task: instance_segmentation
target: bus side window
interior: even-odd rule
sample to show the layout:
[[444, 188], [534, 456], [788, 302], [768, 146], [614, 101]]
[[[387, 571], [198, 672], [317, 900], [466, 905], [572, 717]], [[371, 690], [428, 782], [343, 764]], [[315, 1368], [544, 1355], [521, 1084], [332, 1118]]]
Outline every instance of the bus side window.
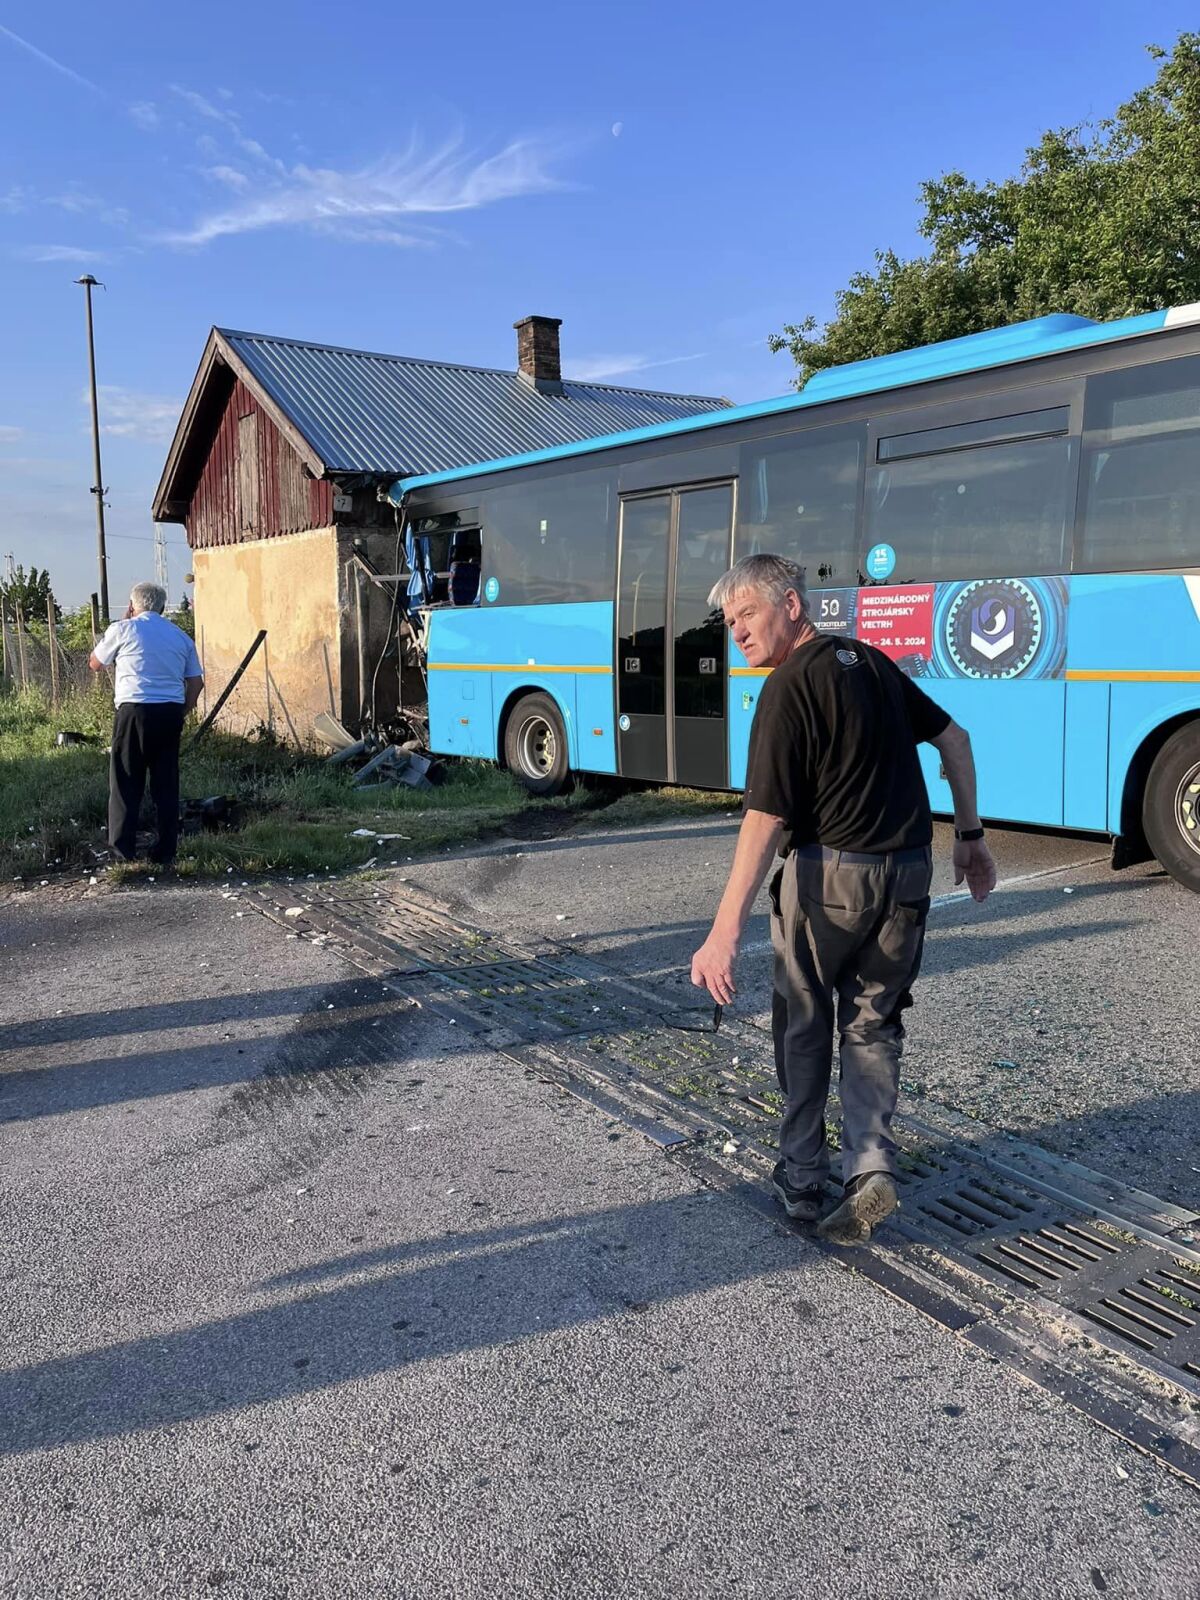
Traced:
[[451, 539], [449, 553], [448, 591], [450, 603], [455, 606], [473, 606], [479, 603], [481, 568], [481, 537], [479, 529], [456, 530]]
[[1200, 357], [1183, 357], [1096, 375], [1087, 379], [1082, 486], [1082, 539], [1077, 571], [1150, 570], [1200, 565], [1200, 477], [1196, 469], [1200, 439]]
[[893, 583], [1063, 573], [1070, 569], [1068, 515], [1074, 478], [1075, 443], [1068, 435], [1069, 407], [1061, 406], [879, 437], [869, 478], [864, 549], [889, 544], [897, 555]]
[[855, 583], [857, 493], [865, 454], [866, 424], [850, 424], [746, 442], [741, 448], [735, 559], [763, 552], [785, 555], [806, 565], [810, 585]]

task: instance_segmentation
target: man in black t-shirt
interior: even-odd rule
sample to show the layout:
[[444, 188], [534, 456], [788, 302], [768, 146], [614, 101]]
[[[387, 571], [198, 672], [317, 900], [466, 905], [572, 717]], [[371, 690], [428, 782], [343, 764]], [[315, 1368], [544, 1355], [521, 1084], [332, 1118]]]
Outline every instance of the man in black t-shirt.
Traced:
[[752, 727], [740, 833], [733, 866], [711, 932], [692, 960], [692, 981], [725, 1005], [733, 999], [736, 953], [752, 904], [778, 847], [785, 860], [770, 883], [774, 956], [773, 1028], [777, 1071], [786, 1102], [772, 1187], [793, 1219], [817, 1220], [829, 1167], [825, 1122], [835, 1023], [840, 1035], [843, 1198], [818, 1230], [833, 1243], [860, 1245], [897, 1205], [891, 1125], [898, 1093], [903, 1013], [920, 966], [931, 879], [932, 818], [916, 745], [925, 740], [938, 747], [955, 804], [954, 878], [982, 902], [995, 884], [995, 868], [977, 815], [975, 770], [968, 734], [886, 657], [860, 641], [818, 633], [808, 614], [803, 568], [781, 556], [759, 555], [743, 559], [714, 587], [708, 602], [720, 608], [749, 666], [774, 668], [763, 686]]

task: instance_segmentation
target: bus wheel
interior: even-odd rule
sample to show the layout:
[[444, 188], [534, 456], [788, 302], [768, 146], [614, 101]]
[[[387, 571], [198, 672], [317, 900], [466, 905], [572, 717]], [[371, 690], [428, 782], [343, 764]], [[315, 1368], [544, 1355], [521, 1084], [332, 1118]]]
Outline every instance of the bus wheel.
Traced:
[[1200, 722], [1193, 722], [1179, 729], [1167, 740], [1151, 767], [1143, 802], [1143, 824], [1147, 840], [1156, 859], [1177, 881], [1195, 892], [1200, 892]]
[[512, 710], [505, 729], [505, 757], [508, 768], [531, 794], [548, 798], [561, 793], [571, 785], [566, 735], [557, 707], [548, 695], [536, 693], [523, 697]]

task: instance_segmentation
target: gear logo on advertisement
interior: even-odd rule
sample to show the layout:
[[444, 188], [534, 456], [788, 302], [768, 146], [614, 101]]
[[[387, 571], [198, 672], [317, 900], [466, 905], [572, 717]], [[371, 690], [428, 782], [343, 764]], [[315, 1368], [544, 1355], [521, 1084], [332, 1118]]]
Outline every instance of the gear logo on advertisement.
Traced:
[[944, 615], [943, 643], [954, 668], [967, 677], [979, 679], [1011, 679], [1025, 674], [1042, 650], [1047, 618], [1039, 595], [1030, 584], [1018, 579], [979, 580], [961, 587]]

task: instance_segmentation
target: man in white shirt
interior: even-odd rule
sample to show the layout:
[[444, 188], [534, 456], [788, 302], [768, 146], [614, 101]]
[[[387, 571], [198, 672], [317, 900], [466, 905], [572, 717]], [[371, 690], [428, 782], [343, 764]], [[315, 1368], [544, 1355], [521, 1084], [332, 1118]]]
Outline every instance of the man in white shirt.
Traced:
[[192, 639], [162, 615], [167, 598], [163, 587], [145, 582], [134, 585], [125, 617], [110, 626], [89, 657], [89, 667], [98, 672], [115, 663], [115, 712], [110, 769], [109, 844], [116, 859], [128, 861], [135, 859], [137, 823], [147, 776], [156, 813], [157, 840], [150, 857], [158, 864], [169, 864], [176, 854], [179, 818], [179, 745], [184, 718], [197, 702], [203, 687], [202, 667]]

